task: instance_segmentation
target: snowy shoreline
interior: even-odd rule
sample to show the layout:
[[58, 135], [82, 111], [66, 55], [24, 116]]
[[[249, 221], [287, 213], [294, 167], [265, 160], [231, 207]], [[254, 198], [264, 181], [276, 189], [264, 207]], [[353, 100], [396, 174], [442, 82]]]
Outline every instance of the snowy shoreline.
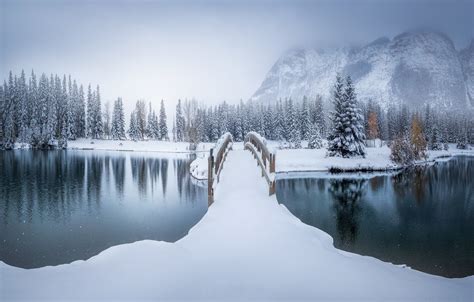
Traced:
[[[317, 149], [278, 149], [278, 142], [268, 140], [267, 144], [269, 149], [276, 153], [276, 173], [280, 175], [287, 173], [318, 173], [327, 172], [334, 176], [338, 174], [352, 174], [384, 172], [390, 173], [402, 170], [407, 167], [393, 163], [390, 159], [390, 149], [386, 146], [366, 149], [367, 153], [365, 157], [346, 158], [338, 157], [327, 157], [325, 148]], [[189, 150], [189, 143], [183, 142], [155, 141], [107, 140], [79, 139], [68, 142], [68, 150], [107, 151], [142, 152], [176, 154], [196, 154], [197, 158], [191, 163], [190, 170], [191, 175], [197, 180], [207, 180], [207, 153], [216, 144], [212, 143], [200, 143], [196, 150]], [[469, 156], [474, 156], [474, 149], [461, 150], [456, 148], [455, 144], [450, 144], [448, 152], [444, 150], [435, 151], [427, 150], [428, 159], [421, 161], [416, 161], [414, 165], [428, 164], [439, 161], [448, 160], [454, 156], [464, 155]], [[233, 150], [243, 150], [243, 142], [234, 142]], [[14, 149], [28, 149], [28, 147], [17, 143]]]
[[[280, 176], [287, 174], [310, 173], [326, 173], [328, 177], [340, 177], [341, 174], [346, 174], [348, 177], [366, 173], [368, 178], [383, 172], [387, 174], [403, 170], [408, 167], [393, 163], [390, 159], [390, 149], [386, 146], [378, 148], [366, 148], [367, 154], [365, 158], [359, 157], [353, 158], [331, 157], [326, 157], [326, 149], [276, 149], [278, 143], [270, 141], [268, 145], [270, 149], [276, 151], [276, 174]], [[412, 165], [423, 165], [448, 160], [454, 156], [464, 155], [469, 156], [474, 156], [474, 149], [462, 150], [456, 149], [454, 144], [451, 144], [449, 150], [427, 151], [427, 160], [417, 161]], [[202, 153], [196, 160], [191, 163], [191, 175], [195, 178], [201, 180], [207, 179], [207, 157]], [[234, 149], [241, 149], [243, 148], [241, 143], [234, 143]]]
[[[270, 299], [314, 299], [407, 300], [468, 300], [472, 292], [473, 276], [450, 279], [421, 272], [404, 265], [396, 265], [373, 258], [339, 250], [334, 247], [332, 238], [325, 232], [305, 224], [291, 214], [287, 208], [277, 203], [275, 196], [268, 196], [266, 185], [250, 155], [243, 151], [234, 151], [229, 154], [227, 166], [223, 171], [221, 183], [217, 188], [215, 202], [201, 221], [192, 228], [186, 236], [174, 243], [148, 240], [112, 247], [85, 261], [76, 261], [70, 264], [28, 270], [12, 267], [0, 261], [0, 274], [2, 281], [1, 297], [6, 300], [39, 298], [64, 300], [69, 299], [216, 299], [220, 300], [235, 299], [265, 300]], [[29, 284], [28, 290], [24, 290], [25, 284]]]

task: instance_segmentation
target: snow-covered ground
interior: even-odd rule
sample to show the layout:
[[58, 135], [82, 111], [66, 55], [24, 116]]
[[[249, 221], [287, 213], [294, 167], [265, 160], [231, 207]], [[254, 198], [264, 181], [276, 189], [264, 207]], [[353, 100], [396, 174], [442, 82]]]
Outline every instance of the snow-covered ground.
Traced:
[[[286, 149], [277, 151], [276, 160], [276, 168], [277, 172], [312, 171], [342, 170], [351, 171], [369, 170], [378, 171], [397, 169], [401, 167], [390, 160], [390, 148], [383, 146], [379, 148], [366, 148], [367, 153], [365, 158], [354, 158], [326, 157], [326, 149]], [[445, 157], [449, 157], [455, 155], [474, 155], [474, 149], [464, 150], [456, 149], [455, 145], [451, 145], [448, 151], [427, 151], [428, 157], [426, 161], [440, 160]], [[417, 163], [422, 163], [422, 160]]]
[[336, 300], [345, 299], [382, 301], [386, 300], [473, 301], [474, 277], [451, 279], [425, 274], [405, 267], [392, 265], [371, 257], [361, 256], [338, 250], [333, 246], [331, 237], [318, 229], [304, 224], [296, 218], [283, 206], [278, 204], [274, 195], [269, 197], [267, 186], [249, 152], [240, 150], [230, 152], [216, 190], [215, 201], [205, 216], [190, 232], [186, 237], [175, 243], [144, 241], [113, 247], [86, 261], [77, 261], [71, 264], [28, 270], [12, 267], [0, 262], [0, 300], [31, 299], [57, 300], [82, 299], [138, 300], [145, 299], [205, 299], [228, 300], [234, 299], [275, 300], [319, 299], [326, 300]]
[[[268, 141], [267, 145], [271, 153], [276, 152], [276, 173], [297, 172], [327, 172], [331, 170], [337, 170], [349, 172], [366, 171], [389, 171], [403, 168], [390, 160], [390, 148], [386, 146], [371, 148], [366, 148], [367, 154], [365, 158], [352, 158], [330, 157], [326, 156], [327, 151], [325, 148], [319, 149], [278, 149], [278, 142], [272, 141]], [[419, 164], [426, 162], [431, 162], [435, 160], [440, 161], [455, 155], [474, 155], [474, 149], [464, 150], [456, 149], [455, 144], [451, 144], [448, 151], [427, 151], [428, 158], [424, 161], [416, 162]], [[199, 179], [207, 179], [207, 154], [203, 153], [192, 163], [193, 176]], [[233, 144], [233, 149], [240, 150], [244, 148], [242, 143], [237, 142]], [[303, 142], [303, 146], [307, 145]]]
[[[183, 142], [153, 141], [155, 140], [143, 141], [121, 140], [104, 140], [82, 139], [72, 141], [68, 141], [68, 149], [104, 150], [131, 151], [169, 152], [170, 153], [186, 153], [195, 152], [189, 150], [189, 143]], [[201, 152], [208, 151], [215, 143], [200, 143], [196, 151]]]

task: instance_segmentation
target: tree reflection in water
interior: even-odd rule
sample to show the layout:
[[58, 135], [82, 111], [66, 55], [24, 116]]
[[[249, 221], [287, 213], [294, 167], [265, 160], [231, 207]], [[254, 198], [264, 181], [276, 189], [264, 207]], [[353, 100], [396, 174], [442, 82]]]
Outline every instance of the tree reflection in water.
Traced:
[[[61, 264], [81, 259], [86, 259], [111, 246], [145, 239], [162, 240], [171, 242], [183, 237], [194, 224], [198, 222], [207, 210], [207, 191], [202, 187], [193, 184], [189, 172], [189, 158], [158, 158], [154, 156], [123, 152], [61, 150], [53, 151], [17, 150], [0, 153], [0, 230], [0, 260], [12, 265], [27, 268]], [[169, 161], [173, 162], [174, 169], [168, 169]]]
[[346, 246], [351, 246], [355, 241], [357, 236], [359, 225], [359, 215], [361, 208], [359, 204], [363, 194], [366, 180], [361, 179], [331, 179], [329, 186], [329, 191], [333, 198], [334, 203], [333, 207], [335, 211], [337, 231], [339, 236], [340, 244]]

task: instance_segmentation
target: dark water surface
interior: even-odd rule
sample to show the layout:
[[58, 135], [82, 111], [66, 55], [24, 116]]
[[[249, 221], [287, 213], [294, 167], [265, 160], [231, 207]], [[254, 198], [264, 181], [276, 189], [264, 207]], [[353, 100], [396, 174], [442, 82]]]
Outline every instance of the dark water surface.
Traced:
[[173, 242], [183, 237], [203, 216], [207, 210], [207, 190], [197, 185], [189, 175], [189, 157], [159, 157], [153, 154], [133, 152], [81, 151], [41, 151], [19, 150], [0, 152], [0, 260], [17, 267], [31, 268], [68, 263], [77, 260], [89, 258], [112, 246], [147, 239], [160, 240]]
[[449, 277], [462, 277], [474, 274], [474, 157], [456, 157], [446, 162], [440, 162], [430, 166], [416, 167], [391, 176], [379, 176], [369, 179], [326, 179], [309, 178], [291, 179], [278, 179], [276, 185], [277, 199], [305, 223], [316, 227], [332, 235], [336, 248], [364, 255], [368, 255], [397, 264], [406, 264], [415, 269], [429, 273]]

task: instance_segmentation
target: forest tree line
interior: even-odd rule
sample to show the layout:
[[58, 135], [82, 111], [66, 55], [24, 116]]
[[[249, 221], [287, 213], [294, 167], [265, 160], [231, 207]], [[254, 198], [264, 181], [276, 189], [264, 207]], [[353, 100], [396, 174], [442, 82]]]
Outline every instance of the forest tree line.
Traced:
[[[56, 145], [63, 148], [67, 145], [67, 141], [78, 138], [152, 140], [168, 140], [171, 133], [173, 141], [188, 142], [195, 146], [200, 142], [215, 142], [224, 132], [230, 132], [236, 141], [242, 141], [246, 133], [253, 130], [268, 139], [279, 141], [282, 148], [300, 148], [302, 141], [308, 141], [308, 147], [320, 148], [322, 138], [331, 138], [335, 131], [336, 92], [338, 84], [342, 90], [346, 83], [339, 77], [336, 81], [329, 111], [320, 95], [314, 99], [304, 98], [300, 100], [285, 99], [269, 104], [241, 101], [237, 104], [229, 104], [225, 102], [212, 106], [205, 105], [194, 100], [178, 100], [170, 133], [168, 129], [166, 111], [162, 100], [158, 115], [152, 108], [151, 104], [141, 100], [136, 103], [135, 109], [131, 112], [127, 130], [122, 98], [115, 100], [110, 109], [110, 102], [102, 104], [99, 86], [93, 88], [89, 84], [86, 93], [84, 87], [70, 77], [48, 76], [42, 74], [38, 81], [34, 71], [27, 80], [23, 70], [19, 76], [13, 76], [11, 71], [8, 78], [0, 88], [0, 147], [7, 149], [12, 148], [15, 142], [31, 144], [33, 148], [50, 148]], [[357, 102], [356, 93], [350, 82], [353, 96], [342, 105], [339, 115], [344, 115], [346, 110], [352, 112], [360, 133], [355, 135], [361, 139], [390, 141], [409, 136], [415, 117], [420, 123], [422, 132], [429, 149], [443, 148], [448, 143], [455, 143], [461, 148], [474, 141], [472, 112], [450, 112], [434, 110], [428, 104], [422, 111], [412, 111], [405, 105], [391, 105], [385, 111], [376, 101]], [[347, 91], [347, 87], [340, 94], [341, 99]], [[352, 108], [344, 105], [351, 103]]]

